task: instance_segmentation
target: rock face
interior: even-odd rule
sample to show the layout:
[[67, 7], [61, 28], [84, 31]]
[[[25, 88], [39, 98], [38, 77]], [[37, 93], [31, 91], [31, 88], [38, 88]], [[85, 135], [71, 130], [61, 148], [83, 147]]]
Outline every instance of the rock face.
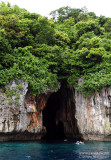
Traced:
[[42, 111], [46, 103], [47, 99], [50, 94], [51, 91], [48, 90], [47, 93], [41, 94], [40, 96], [36, 97], [34, 97], [28, 89], [28, 83], [21, 80], [19, 80], [16, 84], [14, 80], [9, 86], [8, 84], [5, 88], [5, 92], [4, 93], [1, 89], [0, 92], [0, 141], [15, 140], [30, 140], [41, 139], [42, 135], [43, 133], [44, 135], [44, 128], [42, 125]]
[[1, 90], [0, 97], [0, 132], [5, 132], [3, 133], [12, 132], [19, 131], [19, 130], [23, 131], [26, 127], [25, 123], [24, 122], [24, 116], [23, 114], [25, 113], [24, 102], [25, 95], [28, 89], [28, 83], [20, 81], [18, 83], [20, 84], [21, 82], [21, 87], [22, 85], [23, 89], [21, 88], [22, 89], [17, 88], [17, 85], [14, 81], [11, 85], [7, 85], [6, 87], [6, 91], [4, 94]]
[[[93, 95], [92, 97], [88, 98], [83, 97], [82, 93], [73, 88], [68, 88], [65, 82], [61, 83], [61, 87], [56, 91], [48, 89], [45, 92], [38, 96], [33, 96], [28, 85], [28, 83], [21, 80], [17, 82], [13, 81], [11, 84], [6, 86], [5, 91], [0, 90], [0, 141], [19, 140], [37, 140], [42, 138], [45, 139], [45, 138], [50, 140], [54, 139], [77, 138], [82, 138], [86, 140], [107, 140], [105, 141], [111, 140], [111, 87], [104, 87], [100, 92]], [[83, 83], [80, 80], [79, 83]]]
[[79, 92], [75, 91], [75, 92], [76, 112], [75, 117], [77, 120], [77, 125], [80, 133], [86, 141], [87, 140], [111, 140], [111, 87], [104, 87], [101, 91], [101, 92], [94, 94], [92, 97], [88, 98], [84, 98], [82, 94]]

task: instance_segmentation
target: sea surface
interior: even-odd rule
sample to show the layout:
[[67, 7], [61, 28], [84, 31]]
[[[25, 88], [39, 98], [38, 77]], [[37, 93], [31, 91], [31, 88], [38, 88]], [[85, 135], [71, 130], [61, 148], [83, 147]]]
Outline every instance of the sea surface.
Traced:
[[65, 142], [51, 143], [31, 142], [11, 142], [5, 143], [7, 142], [4, 142], [0, 143], [0, 160], [111, 160], [111, 142], [85, 142], [85, 144], [77, 145], [75, 143], [71, 142]]

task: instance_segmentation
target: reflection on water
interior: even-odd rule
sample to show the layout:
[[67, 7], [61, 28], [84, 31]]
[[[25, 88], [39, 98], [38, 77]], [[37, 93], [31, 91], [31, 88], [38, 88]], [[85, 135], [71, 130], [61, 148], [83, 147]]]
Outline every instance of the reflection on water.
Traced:
[[111, 160], [111, 142], [85, 142], [85, 144], [83, 145], [77, 145], [72, 142], [73, 143], [62, 142], [64, 143], [46, 143], [28, 142], [13, 142], [9, 143], [3, 142], [5, 143], [0, 143], [0, 160], [56, 160], [54, 159], [61, 160]]

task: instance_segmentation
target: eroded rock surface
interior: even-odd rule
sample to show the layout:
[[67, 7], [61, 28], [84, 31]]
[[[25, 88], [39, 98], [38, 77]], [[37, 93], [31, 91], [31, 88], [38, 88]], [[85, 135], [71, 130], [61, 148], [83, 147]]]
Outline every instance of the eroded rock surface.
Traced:
[[[5, 133], [9, 132], [24, 131], [26, 128], [26, 123], [24, 123], [24, 112], [25, 114], [24, 101], [25, 95], [28, 89], [28, 84], [27, 82], [19, 81], [18, 84], [21, 84], [22, 88], [23, 86], [22, 90], [20, 90], [17, 88], [17, 84], [13, 81], [11, 85], [8, 85], [7, 84], [5, 93], [1, 91], [0, 96], [0, 134], [1, 132]], [[11, 93], [12, 92], [14, 93]]]
[[75, 91], [76, 112], [75, 116], [77, 120], [77, 124], [79, 129], [79, 131], [83, 136], [84, 139], [89, 140], [111, 140], [111, 136], [110, 138], [111, 132], [111, 87], [104, 87], [101, 91], [101, 92], [94, 94], [92, 97], [88, 98], [84, 98], [81, 92]]
[[21, 80], [20, 80], [16, 83], [14, 80], [9, 86], [8, 84], [5, 88], [5, 92], [4, 93], [1, 89], [0, 92], [0, 136], [1, 134], [0, 139], [1, 141], [6, 140], [30, 140], [41, 139], [41, 137], [45, 130], [42, 124], [42, 111], [46, 103], [47, 99], [51, 93], [49, 92], [53, 92], [48, 90], [47, 93], [44, 93], [37, 97], [34, 97], [31, 92], [31, 91], [28, 90], [28, 83]]
[[[111, 140], [111, 87], [104, 87], [100, 92], [93, 95], [92, 97], [88, 98], [83, 97], [82, 93], [78, 91], [73, 88], [68, 88], [67, 83], [61, 83], [61, 87], [56, 91], [48, 89], [45, 92], [38, 96], [33, 96], [28, 86], [28, 83], [21, 80], [17, 82], [13, 81], [13, 82], [5, 87], [5, 92], [0, 89], [0, 141], [19, 140], [37, 140], [45, 137], [49, 139], [80, 138], [87, 140], [107, 140], [105, 141]], [[83, 82], [83, 79], [79, 79], [79, 84]]]

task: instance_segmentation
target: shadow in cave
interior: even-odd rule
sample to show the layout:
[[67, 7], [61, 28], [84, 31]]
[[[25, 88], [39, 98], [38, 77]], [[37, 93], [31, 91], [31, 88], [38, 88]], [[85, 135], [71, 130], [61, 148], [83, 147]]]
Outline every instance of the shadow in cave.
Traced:
[[51, 95], [48, 100], [46, 106], [43, 111], [43, 126], [45, 126], [47, 131], [46, 135], [41, 139], [50, 140], [63, 140], [65, 137], [64, 131], [64, 127], [63, 122], [59, 120], [60, 121], [56, 122], [56, 115], [57, 111], [60, 107], [60, 99], [59, 92], [58, 92], [51, 94]]
[[68, 87], [68, 86], [67, 82], [63, 81], [62, 80], [60, 89], [58, 91], [51, 94], [42, 113], [43, 115], [43, 126], [47, 127], [46, 128], [46, 135], [41, 139], [46, 140], [62, 140], [67, 139], [73, 141], [79, 140], [83, 140], [82, 136], [79, 131], [78, 125], [77, 124], [77, 120], [75, 117], [76, 111], [75, 94], [75, 90]]

